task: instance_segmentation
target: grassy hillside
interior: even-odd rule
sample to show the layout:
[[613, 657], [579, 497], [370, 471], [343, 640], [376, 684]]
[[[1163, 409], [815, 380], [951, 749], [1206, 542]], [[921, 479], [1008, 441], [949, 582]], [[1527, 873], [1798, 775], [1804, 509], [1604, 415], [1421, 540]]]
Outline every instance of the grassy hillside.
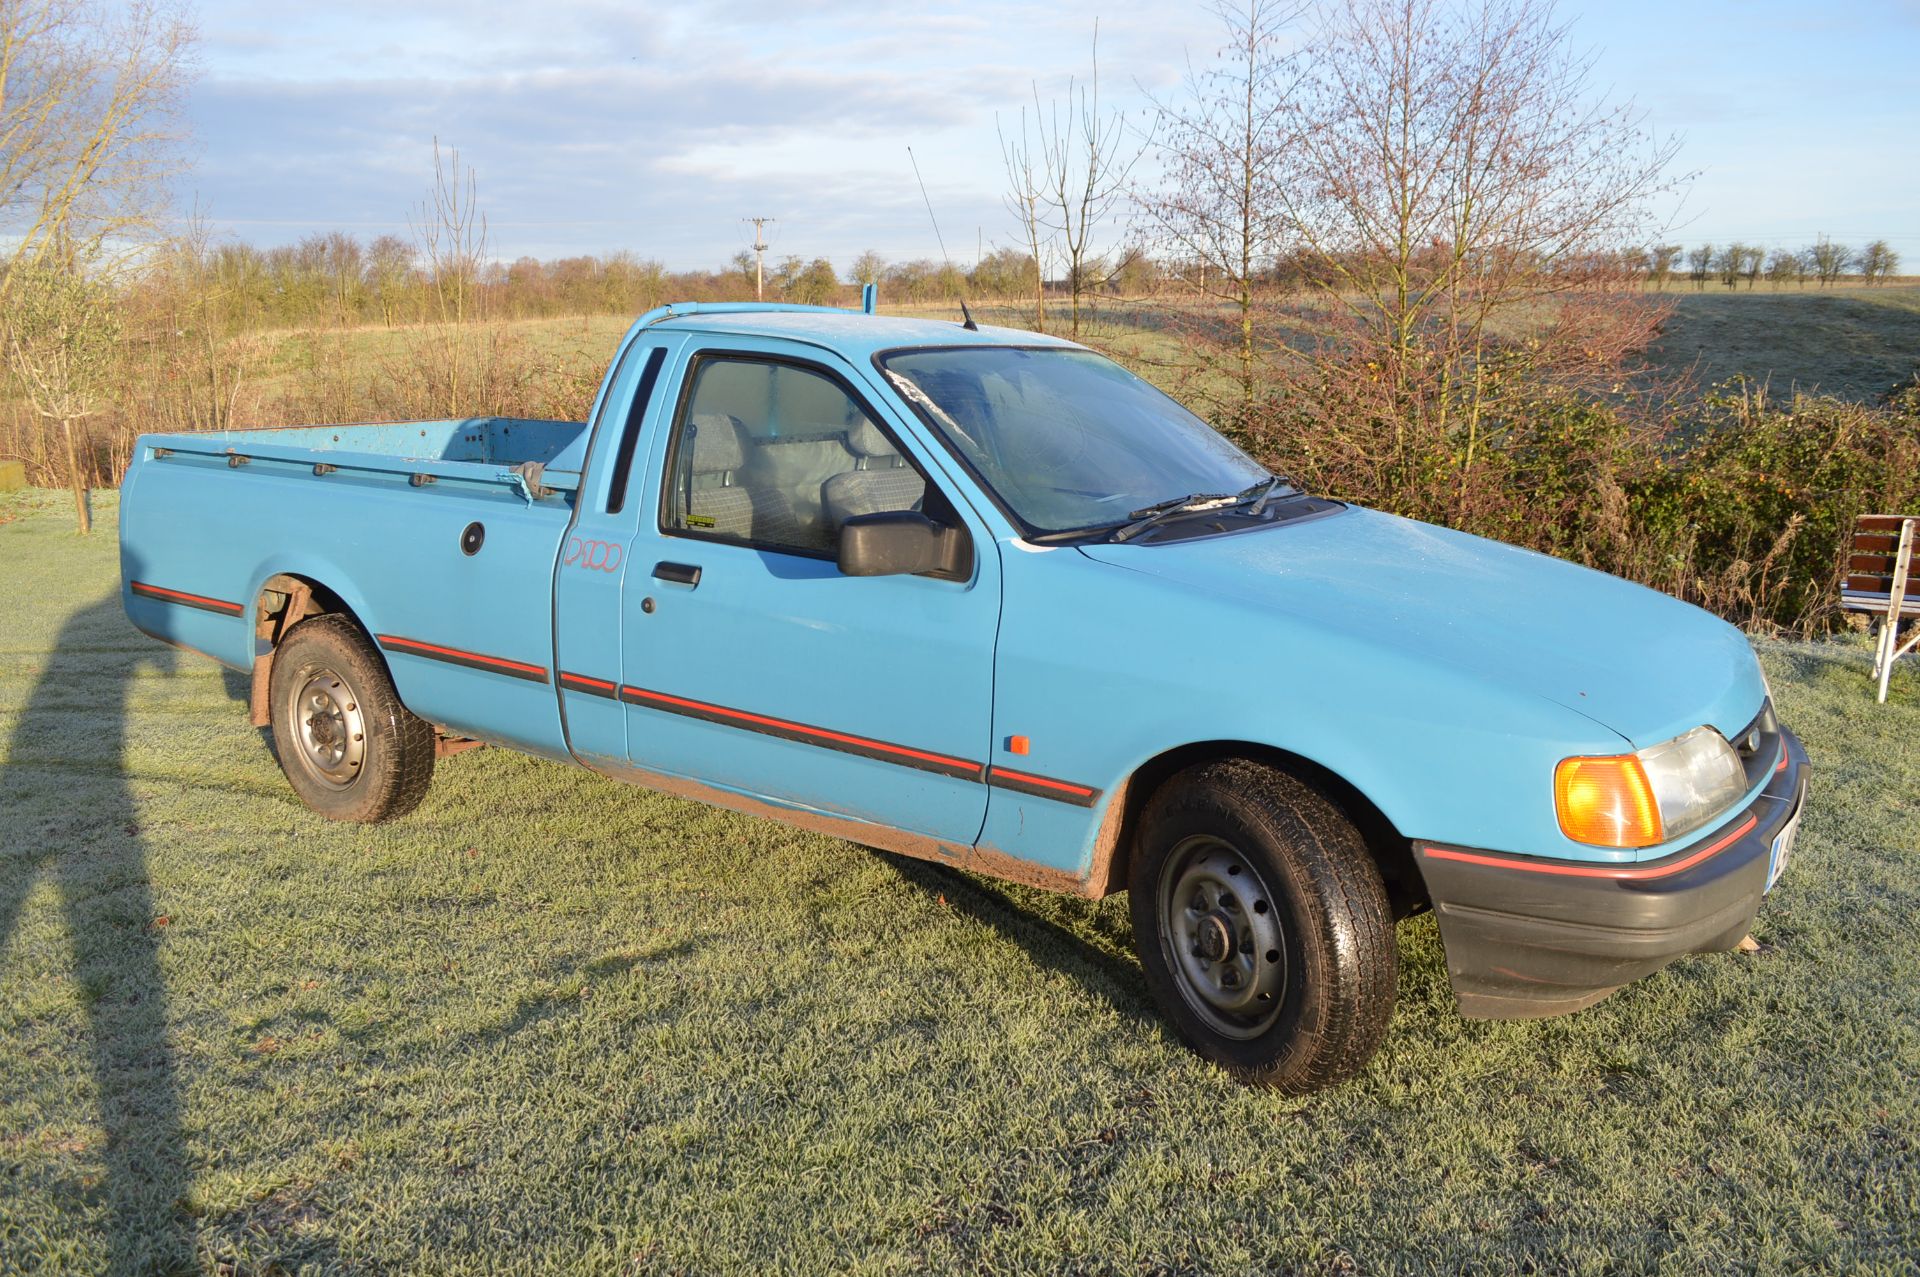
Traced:
[[1759, 954], [1694, 957], [1578, 1016], [1540, 1023], [1466, 1023], [1455, 1014], [1432, 918], [1403, 923], [1401, 1000], [1383, 1054], [1357, 1083], [1304, 1101], [1238, 1089], [1178, 1047], [1150, 1008], [1126, 936], [1124, 898], [1093, 904], [1040, 895], [647, 793], [495, 749], [451, 759], [419, 812], [387, 828], [328, 826], [297, 805], [245, 712], [238, 679], [130, 631], [117, 605], [111, 496], [102, 501], [103, 535], [76, 541], [55, 495], [0, 497], [0, 1271], [6, 1273], [1032, 1271], [1908, 1272], [1920, 1247], [1920, 948], [1920, 669], [1901, 670], [1890, 706], [1873, 706], [1861, 643], [1763, 649], [1784, 717], [1803, 732], [1818, 771], [1797, 859], [1758, 922]]
[[[1706, 291], [1671, 291], [1677, 311], [1648, 356], [1657, 372], [1693, 374], [1702, 389], [1738, 376], [1769, 382], [1782, 396], [1794, 388], [1868, 402], [1920, 371], [1920, 286], [1726, 292], [1717, 286]], [[238, 338], [222, 377], [238, 378], [237, 419], [242, 425], [452, 412], [423, 387], [445, 361], [440, 335], [427, 327], [277, 330]], [[458, 396], [461, 410], [583, 414], [630, 316], [590, 316], [519, 321], [474, 329], [462, 336], [475, 369], [490, 369]], [[1083, 339], [1128, 361], [1143, 375], [1173, 386], [1190, 355], [1165, 325], [1165, 308], [1178, 302], [1106, 302], [1086, 317]], [[1031, 309], [1020, 305], [983, 303], [973, 308], [982, 322], [1018, 327], [1030, 324]], [[956, 306], [886, 306], [888, 313], [958, 320]], [[1056, 302], [1048, 320], [1055, 331], [1065, 331], [1064, 309]], [[1214, 389], [1230, 399], [1233, 388], [1222, 380]]]
[[1694, 367], [1705, 384], [1722, 382], [1738, 376], [1769, 383], [1776, 393], [1818, 392], [1856, 401], [1870, 401], [1920, 373], [1920, 286], [1900, 286], [1727, 291], [1717, 285], [1707, 290], [1672, 293], [1677, 310], [1650, 354], [1655, 365], [1672, 371]]

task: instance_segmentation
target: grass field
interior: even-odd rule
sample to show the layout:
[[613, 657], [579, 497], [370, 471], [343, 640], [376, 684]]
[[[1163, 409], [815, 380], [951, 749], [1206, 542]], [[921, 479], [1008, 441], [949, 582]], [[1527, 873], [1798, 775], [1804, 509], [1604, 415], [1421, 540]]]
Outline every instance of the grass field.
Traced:
[[0, 1273], [581, 1272], [1430, 1272], [1913, 1273], [1920, 1262], [1920, 669], [1902, 669], [1888, 707], [1873, 706], [1862, 642], [1763, 649], [1784, 717], [1803, 733], [1818, 771], [1797, 859], [1758, 922], [1759, 953], [1691, 958], [1577, 1016], [1539, 1023], [1466, 1023], [1455, 1014], [1431, 917], [1403, 923], [1400, 1003], [1383, 1053], [1357, 1083], [1303, 1101], [1239, 1089], [1178, 1047], [1153, 1013], [1128, 947], [1124, 897], [1093, 905], [970, 878], [489, 749], [449, 760], [420, 811], [386, 828], [329, 826], [297, 805], [246, 714], [233, 676], [133, 633], [119, 613], [111, 496], [92, 540], [75, 540], [58, 495], [0, 496]]
[[[1663, 295], [1675, 311], [1645, 355], [1646, 368], [1662, 377], [1687, 376], [1702, 393], [1739, 377], [1768, 387], [1783, 400], [1796, 390], [1869, 403], [1920, 374], [1920, 284], [1727, 290], [1717, 284], [1708, 290], [1675, 289]], [[1105, 308], [1094, 321], [1092, 341], [1122, 358], [1139, 361], [1143, 375], [1152, 376], [1154, 366], [1183, 360], [1179, 344], [1150, 323], [1153, 303]], [[1016, 309], [995, 307], [994, 322], [1021, 324], [1026, 315]], [[1506, 321], [1524, 331], [1521, 321]]]
[[1767, 383], [1782, 399], [1794, 390], [1868, 402], [1920, 374], [1920, 285], [1728, 291], [1717, 284], [1707, 290], [1670, 292], [1677, 309], [1648, 356], [1655, 367], [1673, 371], [1694, 367], [1702, 384], [1711, 385], [1740, 376]]
[[[1669, 290], [1676, 312], [1646, 357], [1653, 372], [1671, 375], [1689, 374], [1702, 391], [1737, 377], [1768, 384], [1782, 397], [1796, 389], [1867, 402], [1920, 373], [1920, 284], [1878, 287]], [[238, 415], [241, 424], [296, 421], [365, 414], [374, 382], [415, 383], [419, 367], [440, 362], [440, 348], [427, 329], [370, 327], [273, 331], [238, 339], [243, 376]], [[538, 381], [546, 398], [534, 411], [582, 415], [631, 316], [595, 316], [511, 321], [497, 329], [512, 345], [504, 380], [523, 399], [527, 377], [537, 368], [552, 372]], [[1106, 302], [1087, 316], [1082, 339], [1129, 362], [1140, 374], [1173, 386], [1190, 356], [1155, 311], [1173, 302]], [[982, 322], [1018, 327], [1031, 323], [1029, 307], [983, 303], [973, 308]], [[885, 306], [887, 313], [958, 320], [957, 306]], [[1065, 312], [1056, 298], [1049, 316], [1050, 329], [1065, 332]], [[498, 408], [477, 391], [474, 413]], [[494, 330], [477, 329], [466, 339], [477, 346]], [[445, 407], [416, 404], [411, 412], [444, 412]], [[1223, 381], [1212, 388], [1229, 399], [1233, 388]]]

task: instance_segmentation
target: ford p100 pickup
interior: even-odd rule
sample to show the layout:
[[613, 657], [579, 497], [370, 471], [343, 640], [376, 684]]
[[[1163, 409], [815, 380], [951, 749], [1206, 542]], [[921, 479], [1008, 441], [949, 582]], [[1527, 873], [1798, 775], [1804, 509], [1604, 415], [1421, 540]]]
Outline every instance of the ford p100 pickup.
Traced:
[[1300, 491], [1143, 380], [1086, 347], [1031, 333], [807, 307], [682, 304], [643, 315], [622, 340], [586, 423], [483, 419], [142, 436], [121, 502], [124, 607], [136, 627], [250, 675], [253, 711], [298, 798], [325, 818], [369, 822], [400, 818], [421, 801], [440, 757], [482, 742], [912, 856], [1093, 899], [1126, 889], [1147, 986], [1192, 1047], [1248, 1081], [1304, 1092], [1361, 1071], [1386, 1034], [1396, 986], [1395, 920], [1432, 908], [1463, 1014], [1515, 1018], [1574, 1012], [1685, 954], [1733, 949], [1787, 861], [1805, 795], [1805, 754], [1777, 719], [1755, 654], [1736, 628], [1677, 600], [1574, 564]]

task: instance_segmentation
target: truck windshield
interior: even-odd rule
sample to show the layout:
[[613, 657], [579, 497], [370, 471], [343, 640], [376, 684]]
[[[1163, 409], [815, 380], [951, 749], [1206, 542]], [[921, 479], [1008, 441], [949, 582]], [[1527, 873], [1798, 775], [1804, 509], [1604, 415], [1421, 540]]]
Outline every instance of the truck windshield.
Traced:
[[1129, 523], [1136, 512], [1191, 496], [1237, 494], [1270, 478], [1266, 470], [1180, 404], [1103, 356], [1076, 349], [979, 346], [896, 351], [880, 361], [891, 382], [948, 441], [1031, 534], [1091, 530]]

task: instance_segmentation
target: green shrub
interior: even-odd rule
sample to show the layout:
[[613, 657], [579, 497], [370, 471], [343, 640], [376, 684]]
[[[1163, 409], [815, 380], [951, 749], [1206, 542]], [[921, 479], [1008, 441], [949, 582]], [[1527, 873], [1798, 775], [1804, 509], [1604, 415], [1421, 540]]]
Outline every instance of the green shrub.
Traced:
[[1632, 574], [1753, 628], [1812, 634], [1832, 629], [1840, 620], [1839, 590], [1857, 514], [1920, 511], [1920, 387], [1907, 387], [1874, 408], [1823, 397], [1796, 396], [1784, 409], [1743, 388], [1709, 399], [1666, 451], [1663, 465], [1630, 486], [1630, 505], [1641, 542], [1666, 551], [1663, 561], [1642, 560], [1625, 565]]
[[1268, 399], [1222, 424], [1229, 433], [1312, 490], [1564, 557], [1668, 591], [1754, 630], [1811, 635], [1840, 624], [1839, 590], [1855, 516], [1870, 511], [1920, 511], [1920, 385], [1903, 388], [1877, 407], [1803, 395], [1783, 407], [1741, 384], [1655, 414], [1626, 393], [1576, 392], [1540, 376], [1518, 346], [1496, 354], [1483, 365], [1469, 399], [1437, 379], [1392, 396], [1370, 366], [1323, 359], [1314, 381]]

